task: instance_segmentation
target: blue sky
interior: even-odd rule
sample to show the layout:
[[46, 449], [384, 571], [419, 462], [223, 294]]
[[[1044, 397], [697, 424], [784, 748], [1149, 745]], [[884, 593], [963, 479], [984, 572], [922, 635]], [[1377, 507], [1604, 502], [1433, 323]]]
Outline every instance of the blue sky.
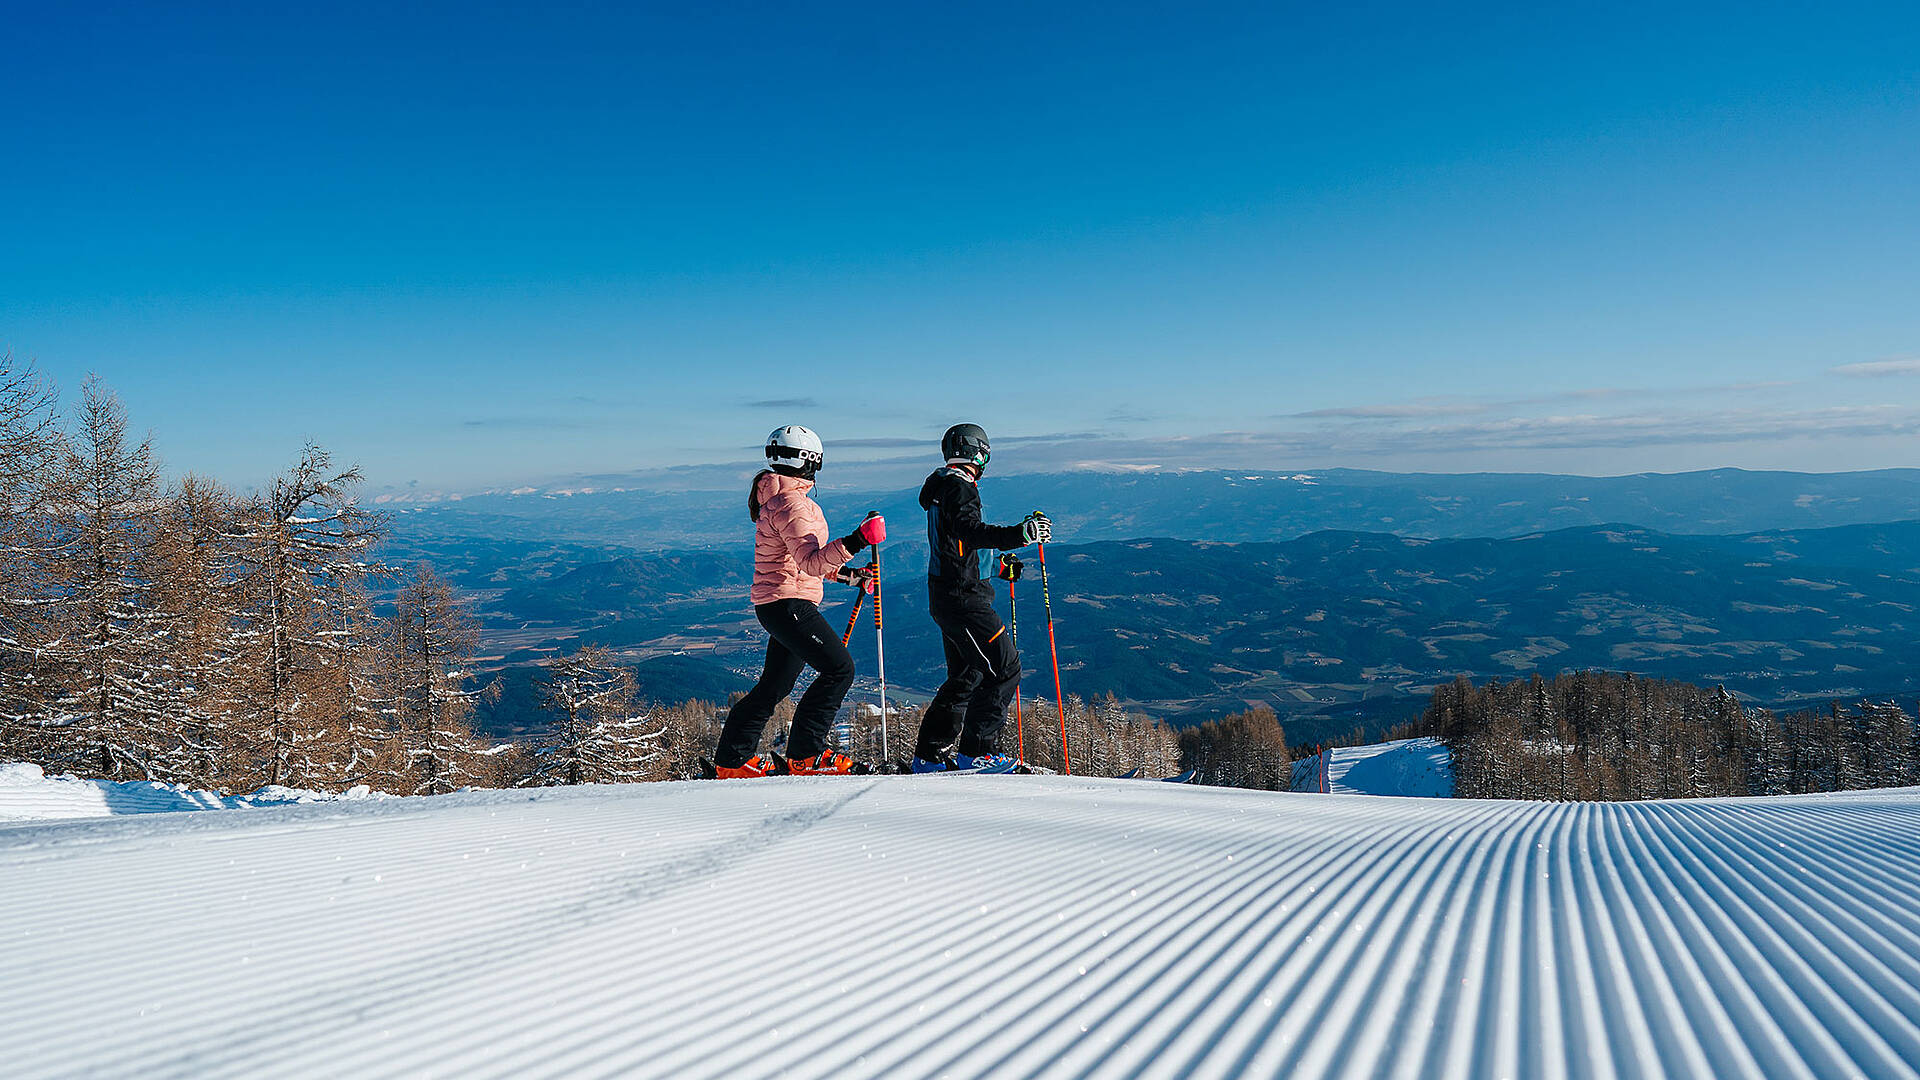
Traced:
[[0, 343], [71, 389], [97, 371], [155, 433], [169, 466], [255, 483], [314, 439], [366, 467], [375, 488], [465, 490], [589, 477], [731, 474], [775, 423], [807, 422], [829, 440], [830, 466], [910, 454], [950, 422], [971, 418], [1006, 439], [1001, 464], [1626, 472], [1719, 466], [1827, 469], [1914, 465], [1920, 412], [1920, 12], [1913, 5], [1484, 7], [1468, 13], [1398, 5], [777, 5], [620, 6], [28, 7], [8, 13], [8, 98], [0, 107]]

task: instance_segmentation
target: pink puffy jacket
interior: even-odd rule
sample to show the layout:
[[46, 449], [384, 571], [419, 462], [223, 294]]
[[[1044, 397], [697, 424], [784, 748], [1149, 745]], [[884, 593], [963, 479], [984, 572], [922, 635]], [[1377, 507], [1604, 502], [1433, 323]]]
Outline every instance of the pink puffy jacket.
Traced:
[[756, 528], [754, 577], [750, 596], [755, 606], [793, 597], [819, 604], [823, 595], [822, 579], [836, 571], [853, 557], [842, 541], [829, 539], [828, 527], [821, 509], [808, 495], [814, 481], [768, 472], [758, 479], [754, 488], [761, 508]]

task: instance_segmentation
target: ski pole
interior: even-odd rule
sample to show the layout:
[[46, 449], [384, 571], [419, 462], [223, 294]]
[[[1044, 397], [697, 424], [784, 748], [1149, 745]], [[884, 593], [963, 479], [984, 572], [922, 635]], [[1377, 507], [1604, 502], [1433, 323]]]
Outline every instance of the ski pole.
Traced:
[[866, 594], [864, 588], [856, 594], [856, 602], [848, 620], [846, 628], [843, 634], [843, 646], [848, 645], [862, 609]]
[[[886, 680], [882, 610], [881, 576], [879, 555], [880, 545], [874, 544], [870, 564], [873, 574], [873, 608], [880, 687], [879, 700], [882, 735], [882, 761], [890, 757], [887, 725]], [[878, 511], [870, 511], [868, 517], [877, 516]]]
[[1056, 685], [1056, 703], [1060, 725], [1064, 773], [1071, 776], [1071, 766], [1068, 748], [1066, 721], [1064, 713], [1064, 700], [1062, 696], [1054, 626], [1051, 612], [1049, 579], [1046, 565], [1044, 542], [1037, 545], [1043, 592], [1043, 602], [1045, 610], [1054, 678]]
[[[1016, 680], [1015, 708], [1016, 712], [1016, 759], [1018, 764], [1024, 766], [1024, 742], [1022, 698], [1019, 684]], [[1010, 643], [1016, 652], [1016, 663], [1018, 655], [1017, 632], [1017, 600], [1014, 580], [1009, 576], [1008, 583], [1010, 610], [1009, 617], [1009, 631]]]

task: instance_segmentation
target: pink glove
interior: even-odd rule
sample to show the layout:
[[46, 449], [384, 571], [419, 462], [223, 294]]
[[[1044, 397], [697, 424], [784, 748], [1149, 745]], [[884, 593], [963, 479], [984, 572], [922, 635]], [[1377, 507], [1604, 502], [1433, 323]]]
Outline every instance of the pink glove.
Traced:
[[884, 519], [876, 513], [867, 517], [857, 529], [842, 540], [849, 553], [856, 554], [864, 548], [884, 541], [886, 534]]

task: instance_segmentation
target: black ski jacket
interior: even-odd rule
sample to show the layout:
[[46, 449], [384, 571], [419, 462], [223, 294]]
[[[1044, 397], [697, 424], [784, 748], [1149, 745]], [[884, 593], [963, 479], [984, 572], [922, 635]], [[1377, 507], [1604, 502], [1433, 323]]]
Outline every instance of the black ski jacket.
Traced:
[[991, 591], [982, 578], [980, 559], [984, 549], [1015, 550], [1028, 544], [1020, 525], [998, 526], [983, 523], [981, 503], [975, 481], [964, 472], [947, 466], [930, 475], [920, 492], [919, 503], [927, 512], [928, 536], [931, 552], [928, 574], [932, 592], [954, 595]]

